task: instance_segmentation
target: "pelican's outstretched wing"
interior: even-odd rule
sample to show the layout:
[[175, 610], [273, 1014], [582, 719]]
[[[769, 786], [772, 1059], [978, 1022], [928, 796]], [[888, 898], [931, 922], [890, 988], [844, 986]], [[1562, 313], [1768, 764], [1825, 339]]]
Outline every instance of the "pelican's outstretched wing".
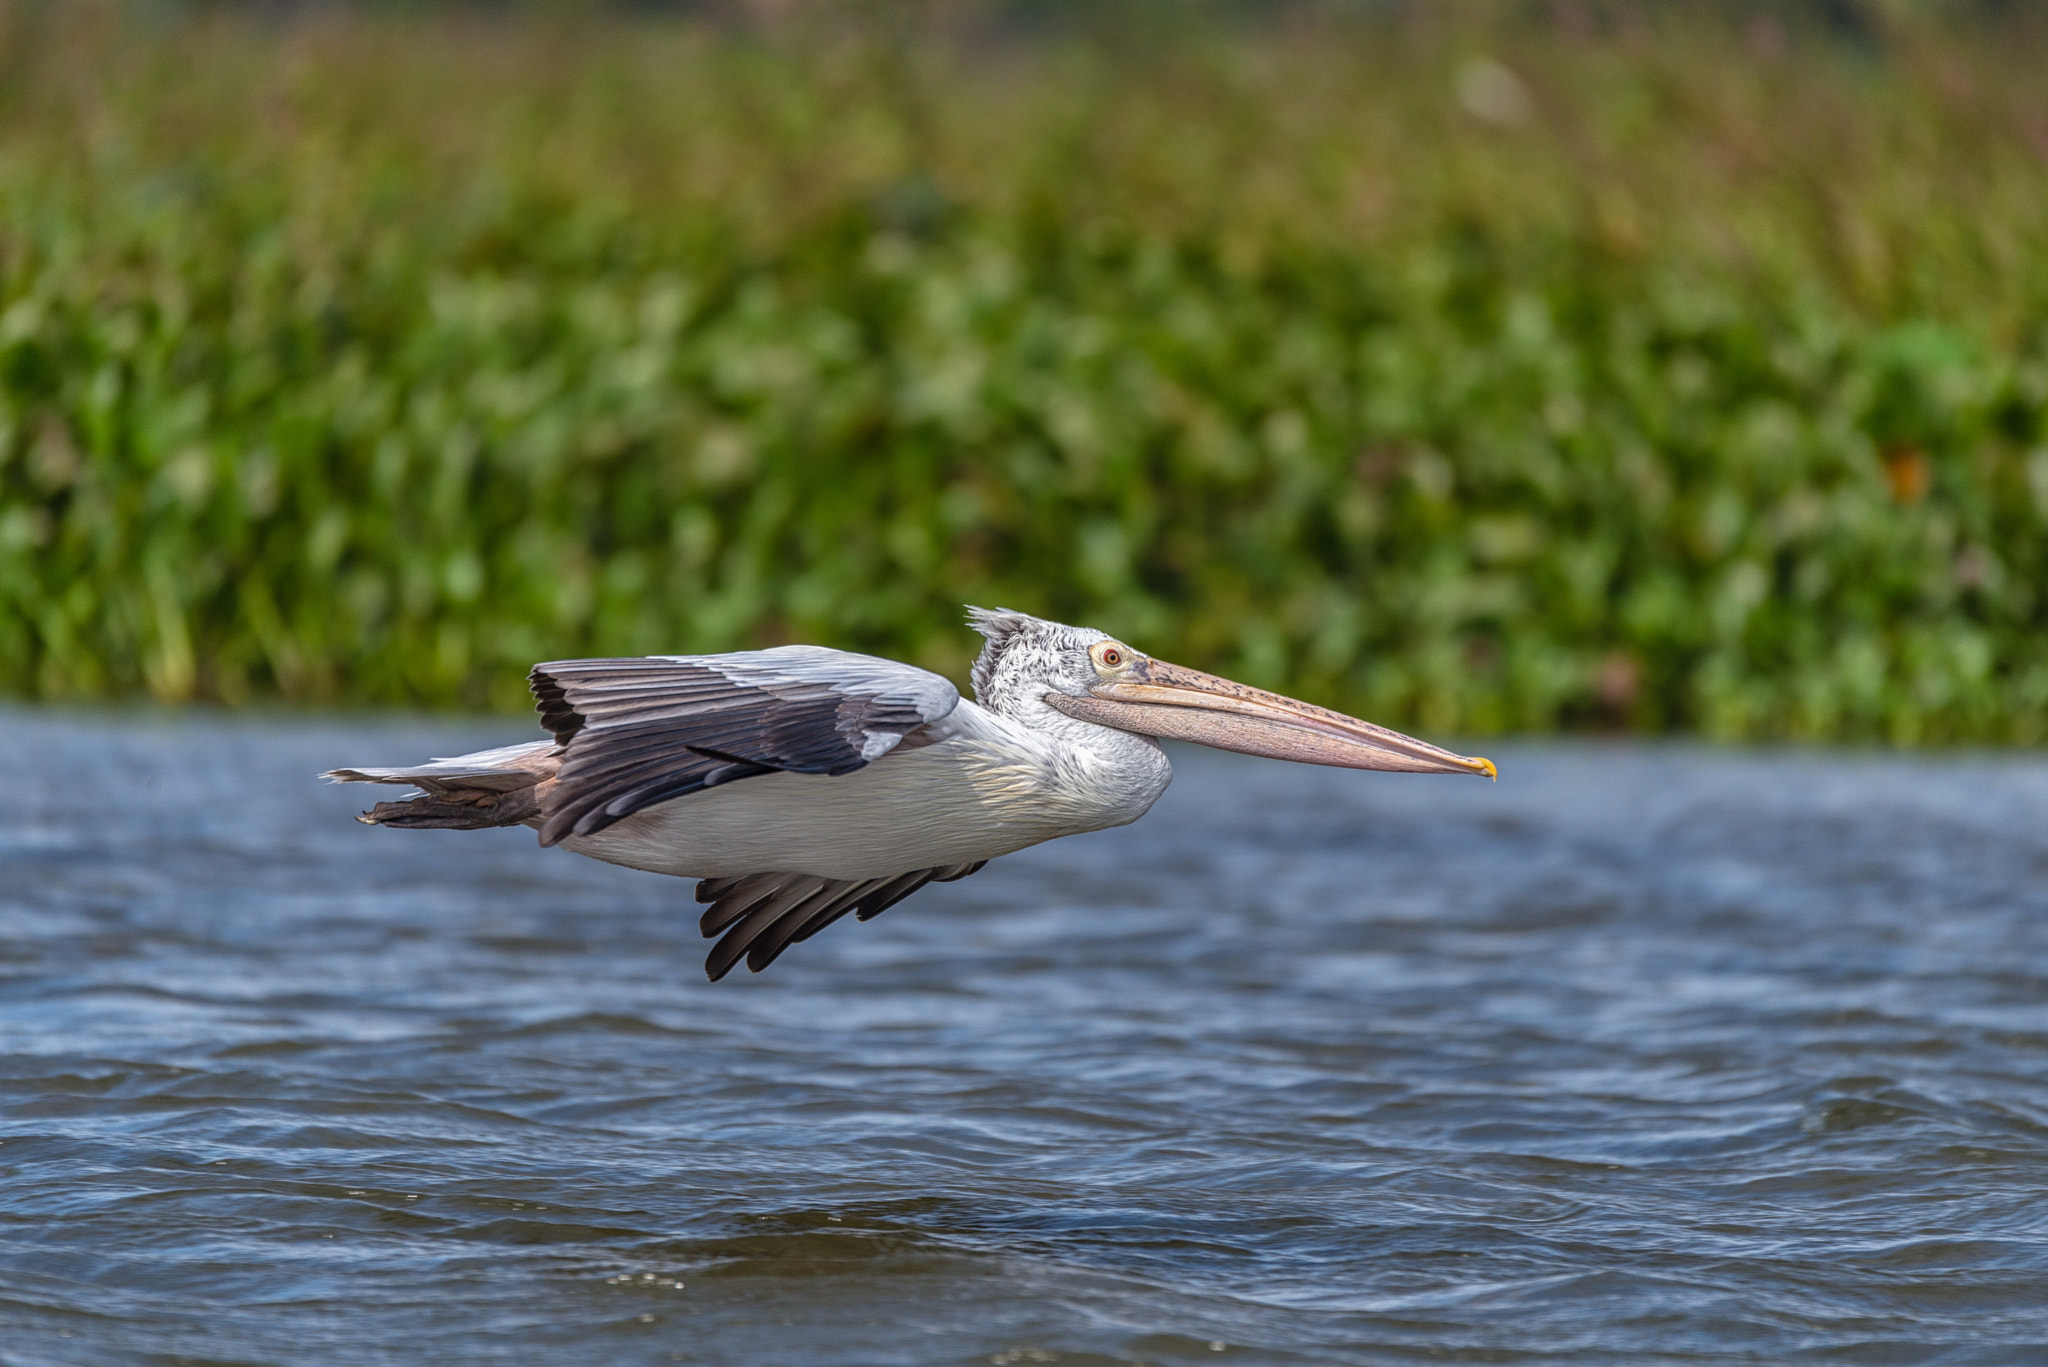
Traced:
[[901, 663], [819, 647], [798, 645], [720, 655], [556, 661], [534, 667], [529, 681], [545, 726], [561, 748], [562, 763], [540, 827], [540, 843], [551, 846], [570, 834], [588, 835], [649, 806], [720, 784], [768, 772], [840, 775], [855, 771], [892, 750], [908, 733], [951, 713], [960, 700], [956, 688], [942, 676]]
[[707, 958], [706, 972], [712, 983], [721, 980], [744, 956], [751, 972], [761, 972], [792, 943], [805, 940], [851, 912], [862, 921], [869, 920], [929, 883], [955, 881], [979, 870], [987, 861], [917, 870], [896, 877], [864, 880], [833, 880], [805, 874], [768, 873], [700, 881], [695, 894], [697, 902], [710, 904], [699, 921], [704, 937], [723, 936]]

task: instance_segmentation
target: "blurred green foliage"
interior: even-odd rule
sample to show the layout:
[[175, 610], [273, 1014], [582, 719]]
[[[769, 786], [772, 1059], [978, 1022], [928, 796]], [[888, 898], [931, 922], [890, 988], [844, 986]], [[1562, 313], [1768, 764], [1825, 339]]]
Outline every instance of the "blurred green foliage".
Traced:
[[936, 11], [803, 8], [768, 25], [564, 15], [270, 18], [113, 6], [0, 6], [0, 676], [19, 695], [518, 705], [530, 661], [582, 654], [717, 650], [802, 638], [897, 655], [962, 675], [961, 602], [1009, 605], [1106, 628], [1160, 654], [1438, 733], [1604, 726], [1754, 736], [2041, 740], [2048, 727], [2048, 46], [2037, 33], [1894, 19], [1874, 48], [1782, 26], [1561, 5], [1542, 13], [1424, 8], [1400, 20], [1298, 11], [1251, 29], [1015, 38]]

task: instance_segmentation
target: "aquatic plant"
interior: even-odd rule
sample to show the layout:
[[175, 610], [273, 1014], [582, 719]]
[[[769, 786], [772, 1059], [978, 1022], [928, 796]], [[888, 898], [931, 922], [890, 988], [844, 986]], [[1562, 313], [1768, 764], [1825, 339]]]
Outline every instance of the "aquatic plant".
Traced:
[[1000, 603], [1103, 626], [1171, 656], [1432, 732], [1599, 726], [1746, 736], [2041, 739], [2048, 711], [2048, 94], [2038, 33], [1903, 20], [1860, 45], [1775, 26], [1475, 13], [1391, 21], [1312, 12], [1232, 32], [988, 35], [966, 20], [906, 37], [821, 16], [760, 28], [678, 19], [333, 15], [263, 22], [229, 13], [16, 5], [0, 17], [0, 660], [17, 695], [518, 706], [529, 661], [591, 653], [714, 650], [803, 638], [899, 655], [956, 672], [967, 658], [960, 602]]

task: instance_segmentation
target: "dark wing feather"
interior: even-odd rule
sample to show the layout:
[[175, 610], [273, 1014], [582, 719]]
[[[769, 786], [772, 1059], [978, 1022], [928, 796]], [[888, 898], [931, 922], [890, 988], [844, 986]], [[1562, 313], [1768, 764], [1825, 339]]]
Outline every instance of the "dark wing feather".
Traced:
[[556, 661], [536, 666], [529, 679], [543, 723], [563, 748], [563, 761], [540, 824], [540, 843], [551, 846], [570, 834], [588, 835], [647, 807], [732, 781], [776, 771], [843, 776], [879, 758], [912, 731], [951, 713], [959, 698], [951, 683], [936, 674], [890, 661], [815, 647], [798, 646], [714, 656]]
[[865, 922], [932, 881], [954, 881], [978, 871], [986, 861], [914, 871], [897, 877], [862, 880], [831, 880], [803, 874], [762, 874], [700, 881], [695, 899], [709, 904], [699, 923], [706, 938], [723, 935], [706, 960], [706, 972], [712, 983], [720, 980], [744, 958], [750, 971], [758, 973], [771, 964], [789, 945], [805, 940], [851, 912]]

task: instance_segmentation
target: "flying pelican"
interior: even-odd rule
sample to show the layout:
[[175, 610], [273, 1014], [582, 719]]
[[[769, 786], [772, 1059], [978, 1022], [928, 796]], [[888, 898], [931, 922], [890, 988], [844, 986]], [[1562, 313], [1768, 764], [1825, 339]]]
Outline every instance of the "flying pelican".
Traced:
[[1352, 717], [1152, 658], [1107, 635], [1006, 610], [969, 609], [970, 623], [987, 639], [972, 669], [973, 702], [937, 673], [875, 657], [803, 644], [717, 655], [565, 660], [537, 665], [528, 677], [548, 739], [400, 768], [334, 769], [333, 781], [413, 785], [421, 796], [376, 804], [360, 821], [406, 829], [535, 826], [540, 843], [641, 870], [697, 879], [703, 936], [720, 938], [705, 963], [714, 983], [744, 957], [753, 972], [850, 912], [865, 922], [927, 884], [968, 877], [991, 859], [1053, 838], [1127, 824], [1141, 817], [1168, 786], [1171, 765], [1154, 738], [1174, 738], [1253, 755], [1348, 768], [1496, 776], [1496, 767]]

